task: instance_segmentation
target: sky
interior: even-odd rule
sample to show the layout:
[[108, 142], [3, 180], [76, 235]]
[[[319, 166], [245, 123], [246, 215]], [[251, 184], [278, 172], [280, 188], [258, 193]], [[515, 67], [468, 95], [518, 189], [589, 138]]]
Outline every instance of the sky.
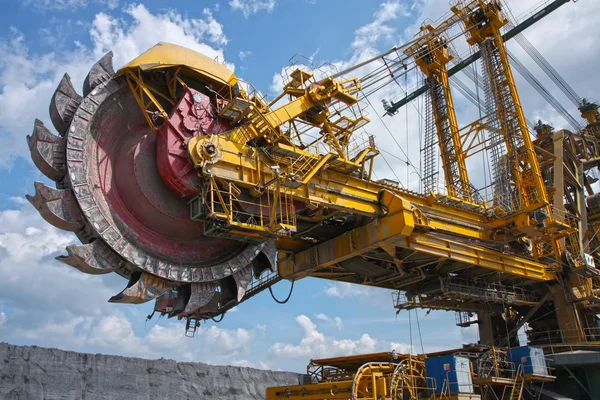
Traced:
[[[213, 363], [302, 372], [311, 358], [391, 350], [417, 353], [455, 347], [478, 340], [475, 328], [457, 328], [453, 312], [403, 312], [396, 316], [390, 291], [307, 278], [297, 282], [289, 303], [277, 305], [265, 291], [226, 314], [221, 323], [205, 322], [193, 338], [184, 337], [184, 323], [167, 319], [145, 321], [153, 306], [152, 302], [138, 306], [109, 304], [106, 300], [123, 289], [127, 282], [114, 274], [90, 277], [54, 260], [76, 239], [72, 234], [58, 230], [43, 221], [23, 196], [33, 193], [33, 182], [46, 180], [30, 160], [25, 138], [32, 130], [35, 117], [50, 125], [47, 105], [64, 72], [68, 72], [78, 89], [92, 64], [111, 49], [116, 69], [160, 41], [172, 42], [227, 61], [236, 74], [273, 98], [281, 87], [281, 73], [296, 53], [311, 59], [315, 67], [328, 62], [339, 68], [347, 67], [409, 40], [425, 19], [436, 20], [449, 11], [446, 0], [249, 0], [177, 2], [176, 6], [153, 0], [136, 3], [120, 0], [1, 0], [0, 31], [0, 252], [0, 341], [86, 352]], [[600, 2], [585, 0], [567, 4], [524, 34], [582, 97], [598, 98], [600, 84], [595, 75], [600, 52], [595, 39], [600, 36]], [[375, 171], [378, 178], [394, 178], [412, 190], [419, 190], [419, 139], [421, 100], [410, 104], [393, 117], [382, 117], [381, 100], [401, 97], [402, 91], [423, 79], [415, 72], [396, 85], [389, 85], [371, 98], [374, 109], [369, 110], [372, 123], [365, 127], [384, 151]], [[567, 125], [527, 83], [517, 76], [523, 107], [529, 120], [542, 119], [560, 128]], [[578, 115], [566, 98], [513, 42], [508, 46], [574, 115]], [[465, 125], [478, 118], [478, 109], [455, 92], [459, 124]], [[539, 0], [508, 1], [516, 17], [538, 4]], [[275, 296], [282, 298], [289, 292], [289, 282], [283, 281], [274, 287]], [[472, 177], [484, 179], [479, 165], [468, 165]], [[463, 43], [458, 52], [467, 51]]]

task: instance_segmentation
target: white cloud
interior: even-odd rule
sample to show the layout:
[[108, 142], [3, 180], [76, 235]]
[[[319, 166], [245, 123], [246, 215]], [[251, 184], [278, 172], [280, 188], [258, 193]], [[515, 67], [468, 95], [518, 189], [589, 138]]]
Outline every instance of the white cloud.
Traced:
[[104, 5], [110, 9], [118, 8], [119, 0], [35, 0], [25, 0], [23, 4], [41, 10], [67, 10], [74, 11], [84, 7], [90, 4], [97, 4]]
[[[137, 354], [141, 355], [141, 339], [135, 336], [131, 322], [122, 315], [116, 314], [114, 315], [102, 317], [92, 330], [88, 340], [90, 344], [117, 351], [121, 354]], [[155, 326], [151, 332], [160, 329]]]
[[341, 318], [339, 317], [334, 317], [334, 322], [338, 330], [343, 330], [343, 322]]
[[3, 326], [6, 321], [6, 315], [0, 308], [0, 329]]
[[414, 354], [415, 350], [414, 346], [413, 346], [412, 350], [410, 344], [393, 342], [390, 342], [390, 348], [395, 351], [399, 354]]
[[245, 60], [248, 56], [252, 55], [252, 51], [248, 50], [249, 51], [239, 51], [239, 57], [240, 61], [245, 61]]
[[189, 19], [173, 11], [163, 14], [153, 14], [144, 6], [140, 4], [127, 7], [125, 11], [133, 20], [127, 24], [123, 20], [104, 13], [97, 14], [93, 22], [90, 33], [93, 43], [93, 52], [97, 57], [112, 49], [115, 54], [115, 66], [120, 66], [137, 56], [160, 41], [171, 42], [200, 52], [212, 58], [219, 57], [223, 58], [223, 52], [202, 42], [208, 41], [218, 46], [227, 45], [227, 39], [223, 32], [223, 27], [214, 18], [209, 9], [203, 9], [203, 18]]
[[337, 282], [329, 284], [325, 290], [325, 295], [332, 297], [343, 298], [354, 297], [358, 297], [366, 295], [373, 291], [377, 291], [382, 290], [377, 288], [370, 288], [363, 285], [353, 284], [345, 282]]
[[275, 8], [276, 4], [276, 0], [231, 0], [229, 4], [233, 11], [241, 11], [246, 19], [251, 15], [263, 11], [271, 13]]
[[405, 6], [399, 1], [389, 1], [381, 4], [375, 13], [373, 21], [359, 28], [355, 33], [355, 37], [352, 46], [357, 49], [361, 49], [368, 48], [374, 45], [382, 39], [388, 40], [392, 40], [396, 31], [394, 27], [386, 24], [400, 17], [405, 8]]
[[260, 369], [269, 370], [273, 369], [268, 364], [263, 361], [259, 361], [256, 367], [256, 368]]
[[[303, 335], [299, 343], [295, 344], [278, 342], [274, 344], [270, 347], [269, 352], [273, 357], [280, 358], [302, 359], [332, 357], [337, 356], [345, 356], [357, 354], [371, 353], [377, 351], [392, 351], [392, 343], [391, 343], [371, 337], [369, 334], [362, 334], [357, 340], [349, 339], [337, 339], [333, 337], [327, 336], [318, 330], [316, 325], [306, 315], [299, 315], [295, 320], [302, 329]], [[395, 347], [404, 349], [401, 344], [393, 343]]]
[[253, 339], [253, 333], [241, 328], [234, 330], [225, 330], [212, 325], [211, 327], [200, 332], [200, 334], [214, 350], [213, 351], [217, 354], [238, 354], [247, 352]]
[[87, 344], [100, 346], [108, 351], [135, 356], [147, 358], [167, 357], [179, 360], [191, 360], [216, 363], [231, 363], [235, 365], [246, 366], [236, 357], [248, 355], [256, 333], [240, 328], [233, 330], [211, 326], [207, 328], [200, 327], [196, 333], [197, 340], [186, 338], [181, 324], [172, 323], [165, 326], [156, 324], [144, 337], [136, 335], [130, 320], [121, 314], [116, 313], [111, 316], [103, 317], [91, 330], [87, 340]]
[[245, 359], [241, 359], [243, 360], [236, 360], [231, 363], [231, 365], [243, 367], [260, 369], [265, 370], [270, 370], [272, 369], [268, 364], [263, 361], [259, 361], [258, 363], [255, 363]]
[[42, 119], [48, 127], [52, 126], [48, 116], [48, 105], [54, 90], [65, 72], [69, 73], [76, 88], [80, 88], [89, 69], [100, 57], [110, 50], [114, 52], [114, 66], [118, 68], [160, 41], [165, 41], [184, 46], [213, 58], [218, 57], [223, 59], [223, 52], [220, 48], [228, 43], [222, 27], [214, 18], [210, 10], [205, 9], [201, 18], [187, 18], [173, 11], [162, 14], [153, 14], [141, 4], [128, 6], [124, 11], [124, 17], [117, 17], [107, 13], [98, 13], [94, 18], [89, 31], [91, 42], [90, 48], [79, 43], [73, 50], [64, 51], [55, 49], [45, 54], [32, 54], [26, 44], [26, 37], [13, 27], [9, 36], [0, 40], [0, 51], [3, 55], [0, 59], [0, 105], [0, 146], [3, 150], [0, 156], [0, 168], [10, 166], [15, 157], [29, 158], [25, 137], [32, 129], [34, 116]]
[[43, 221], [34, 208], [27, 204], [20, 208], [0, 211], [0, 301], [6, 309], [10, 309], [11, 322], [9, 331], [4, 332], [3, 336], [39, 338], [45, 340], [53, 336], [60, 340], [68, 337], [92, 319], [112, 310], [106, 301], [124, 287], [126, 283], [124, 279], [115, 275], [107, 276], [89, 276], [54, 260], [55, 256], [64, 252], [64, 247], [74, 242], [74, 234], [60, 231]]
[[281, 358], [319, 358], [333, 356], [338, 356], [372, 352], [375, 350], [376, 340], [371, 338], [368, 334], [364, 334], [361, 338], [355, 341], [348, 339], [338, 340], [331, 337], [327, 337], [317, 329], [316, 325], [306, 315], [300, 315], [295, 319], [303, 331], [303, 337], [298, 345], [276, 342], [269, 350], [272, 355]]
[[343, 328], [343, 322], [341, 318], [337, 316], [333, 318], [331, 318], [325, 314], [323, 313], [319, 313], [314, 316], [318, 319], [322, 321], [331, 323], [336, 326], [337, 330], [342, 330]]
[[250, 361], [243, 359], [245, 360], [237, 360], [232, 363], [233, 366], [237, 366], [242, 367], [251, 368], [253, 367], [253, 363], [250, 362]]
[[319, 313], [315, 315], [316, 318], [323, 321], [330, 321], [330, 318], [326, 315], [322, 313]]

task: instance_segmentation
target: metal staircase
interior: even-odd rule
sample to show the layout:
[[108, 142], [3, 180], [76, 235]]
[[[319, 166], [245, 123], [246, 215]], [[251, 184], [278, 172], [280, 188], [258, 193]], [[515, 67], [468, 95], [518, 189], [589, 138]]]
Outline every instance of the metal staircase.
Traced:
[[514, 382], [514, 383], [511, 389], [510, 396], [510, 400], [522, 400], [523, 396], [524, 386], [525, 382], [523, 374], [523, 369], [522, 364], [518, 367]]
[[239, 143], [246, 143], [254, 139], [261, 137], [270, 142], [278, 135], [278, 131], [272, 126], [261, 111], [265, 106], [258, 98], [254, 98], [253, 101], [238, 97], [234, 97], [218, 114], [219, 116], [230, 120], [232, 125], [242, 124], [231, 132], [231, 139]]
[[305, 153], [293, 161], [290, 165], [287, 172], [286, 180], [284, 180], [283, 185], [295, 188], [307, 183], [327, 162], [336, 157], [335, 153], [329, 153], [318, 158], [313, 157], [309, 153]]

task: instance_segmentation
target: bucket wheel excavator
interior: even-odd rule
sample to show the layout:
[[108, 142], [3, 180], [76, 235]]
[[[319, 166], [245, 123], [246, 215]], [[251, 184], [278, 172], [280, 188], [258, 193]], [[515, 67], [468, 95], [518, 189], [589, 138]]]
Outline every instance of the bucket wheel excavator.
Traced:
[[[476, 316], [482, 344], [511, 346], [526, 322], [531, 343], [578, 343], [599, 338], [598, 322], [600, 275], [595, 266], [598, 255], [598, 197], [593, 195], [591, 170], [599, 165], [598, 105], [592, 101], [580, 104], [589, 125], [580, 132], [558, 131], [542, 124], [534, 141], [527, 124], [501, 31], [509, 22], [499, 0], [453, 1], [450, 18], [435, 27], [427, 24], [409, 43], [342, 72], [322, 76], [295, 66], [288, 71], [281, 94], [271, 101], [225, 66], [192, 50], [161, 42], [115, 72], [110, 52], [93, 66], [79, 95], [66, 74], [52, 97], [49, 114], [57, 135], [36, 119], [33, 134], [27, 138], [33, 161], [56, 186], [35, 183], [35, 196], [27, 196], [45, 220], [58, 228], [74, 232], [82, 243], [70, 246], [59, 260], [87, 274], [116, 273], [128, 279], [127, 287], [109, 300], [120, 303], [143, 303], [157, 298], [155, 311], [194, 322], [221, 317], [229, 309], [283, 279], [292, 281], [309, 276], [395, 290], [397, 311], [418, 308], [449, 310]], [[407, 71], [408, 64], [426, 75], [428, 99], [426, 146], [439, 147], [425, 162], [433, 172], [439, 157], [445, 181], [440, 190], [433, 175], [423, 177], [427, 193], [415, 193], [388, 179], [374, 179], [374, 160], [379, 154], [373, 136], [362, 135], [367, 122], [361, 99]], [[487, 116], [459, 129], [449, 82], [450, 42], [463, 35], [482, 60]], [[490, 155], [493, 177], [491, 197], [483, 198], [467, 172], [473, 155]], [[557, 0], [532, 17], [529, 25], [568, 1]], [[362, 78], [341, 78], [372, 62], [374, 70]], [[447, 31], [460, 25], [462, 33], [448, 40]]]

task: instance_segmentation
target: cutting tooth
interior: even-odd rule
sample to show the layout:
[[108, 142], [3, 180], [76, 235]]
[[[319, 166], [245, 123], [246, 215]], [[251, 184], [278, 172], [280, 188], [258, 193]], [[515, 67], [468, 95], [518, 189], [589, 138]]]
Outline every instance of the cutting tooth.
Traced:
[[253, 266], [250, 265], [236, 272], [233, 276], [236, 283], [237, 289], [237, 301], [240, 302], [244, 296], [249, 285], [251, 281], [252, 277]]
[[256, 256], [252, 262], [252, 269], [254, 277], [258, 279], [266, 269], [275, 272], [276, 268], [276, 255], [277, 251], [273, 241], [267, 241], [263, 246], [260, 253]]
[[103, 242], [100, 240], [94, 240], [92, 243], [80, 245], [71, 245], [66, 248], [68, 255], [55, 257], [56, 259], [85, 273], [92, 274], [104, 274], [112, 272], [119, 268], [123, 263], [119, 256]]
[[67, 189], [63, 190], [52, 188], [41, 182], [35, 182], [35, 196], [26, 195], [26, 197], [29, 201], [39, 212], [42, 217], [48, 222], [58, 228], [69, 231], [76, 231], [82, 228], [84, 224], [84, 220], [80, 210], [71, 191]]
[[187, 304], [191, 296], [191, 284], [185, 284], [177, 287], [176, 292], [177, 292], [176, 299], [176, 303], [173, 308], [169, 314], [169, 319], [180, 314], [184, 311]]
[[113, 55], [112, 51], [110, 51], [102, 57], [99, 61], [94, 64], [86, 77], [84, 81], [83, 88], [83, 93], [86, 97], [94, 88], [103, 83], [111, 79], [114, 74], [115, 74], [112, 63]]
[[215, 294], [218, 285], [214, 282], [205, 282], [203, 283], [191, 284], [191, 294], [188, 302], [184, 311], [186, 313], [191, 313], [195, 311], [199, 308], [209, 303]]
[[154, 299], [158, 297], [168, 290], [173, 290], [173, 284], [165, 280], [146, 273], [135, 273], [131, 278], [127, 286], [123, 291], [109, 299], [109, 302], [116, 303], [141, 304]]
[[50, 105], [50, 117], [54, 126], [59, 133], [64, 136], [70, 124], [77, 109], [82, 102], [82, 98], [74, 89], [69, 75], [66, 72], [54, 93]]
[[43, 174], [54, 181], [58, 181], [64, 176], [66, 163], [65, 158], [66, 139], [55, 135], [50, 132], [38, 118], [35, 121], [33, 133], [27, 136], [27, 140], [33, 162]]

